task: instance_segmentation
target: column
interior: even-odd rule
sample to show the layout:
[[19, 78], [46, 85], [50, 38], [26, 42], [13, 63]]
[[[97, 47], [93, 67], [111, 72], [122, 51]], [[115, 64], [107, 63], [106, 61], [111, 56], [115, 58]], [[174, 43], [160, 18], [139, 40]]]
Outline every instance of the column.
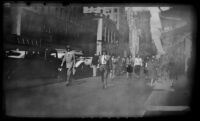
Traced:
[[109, 35], [110, 32], [108, 28], [107, 34], [108, 34], [107, 38], [108, 36], [107, 41], [108, 43], [110, 40], [110, 33]]
[[18, 6], [15, 6], [12, 10], [13, 17], [14, 17], [13, 21], [14, 25], [12, 33], [17, 35], [20, 36], [21, 32], [21, 18], [22, 8]]
[[115, 32], [113, 32], [113, 40], [115, 43]]
[[104, 41], [108, 40], [107, 39], [107, 35], [106, 37], [107, 32], [106, 34], [107, 30], [105, 26], [104, 28]]
[[98, 18], [98, 22], [97, 35], [97, 43], [96, 54], [98, 54], [98, 55], [102, 53], [102, 31], [103, 21], [101, 17], [99, 20]]
[[190, 39], [186, 38], [185, 39], [185, 53], [184, 51], [185, 57], [185, 72], [187, 72], [188, 68], [188, 61], [190, 57], [191, 59], [191, 51], [192, 43]]
[[113, 43], [113, 32], [111, 30], [111, 43]]

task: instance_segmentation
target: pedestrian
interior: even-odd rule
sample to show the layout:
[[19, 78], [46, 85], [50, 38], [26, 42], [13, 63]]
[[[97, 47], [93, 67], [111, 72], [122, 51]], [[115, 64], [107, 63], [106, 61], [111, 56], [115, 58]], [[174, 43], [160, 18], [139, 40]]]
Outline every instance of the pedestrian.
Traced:
[[101, 74], [101, 79], [103, 84], [103, 88], [107, 88], [107, 82], [108, 70], [108, 66], [107, 62], [108, 60], [108, 56], [106, 55], [106, 51], [103, 51], [101, 56], [99, 58], [100, 65], [99, 69]]
[[122, 72], [123, 74], [126, 73], [126, 57], [123, 57], [122, 60]]
[[93, 73], [93, 77], [96, 77], [97, 73], [97, 68], [99, 56], [95, 53], [92, 59], [92, 63]]
[[146, 56], [143, 62], [143, 64], [144, 68], [143, 66], [144, 70], [145, 77], [147, 80], [148, 73], [148, 69], [147, 68], [149, 59], [148, 55], [147, 58]]
[[138, 56], [140, 55], [136, 55], [134, 62], [134, 70], [138, 78], [139, 75], [140, 77], [140, 73], [142, 65], [142, 59]]
[[112, 79], [115, 78], [116, 74], [117, 60], [117, 58], [113, 55], [111, 59], [112, 61], [112, 70], [111, 77]]
[[65, 53], [61, 64], [61, 68], [63, 65], [65, 61], [66, 63], [66, 69], [64, 66], [63, 70], [64, 68], [63, 72], [64, 71], [66, 76], [64, 76], [64, 78], [66, 81], [66, 85], [67, 87], [70, 83], [70, 79], [72, 70], [75, 66], [75, 58], [74, 51], [73, 53], [70, 47], [71, 46], [66, 46], [66, 48]]
[[133, 62], [131, 54], [130, 56], [126, 58], [126, 66], [127, 78], [128, 80], [131, 76], [132, 78], [133, 67], [132, 66]]
[[122, 65], [121, 57], [119, 55], [117, 58], [117, 65], [116, 70], [117, 68], [116, 74], [119, 75], [121, 74], [121, 63]]
[[[112, 71], [112, 62], [111, 55], [109, 54], [107, 54], [108, 59], [107, 57], [108, 61], [107, 62], [107, 72], [108, 70], [107, 74], [109, 74], [107, 76], [111, 75]], [[111, 79], [111, 76], [110, 77]]]
[[149, 73], [150, 82], [150, 86], [154, 86], [153, 85], [156, 80], [157, 73], [156, 70], [156, 65], [155, 56], [151, 56], [153, 57], [149, 60], [151, 61], [148, 61], [148, 64], [147, 69]]
[[178, 69], [177, 71], [175, 63], [174, 61], [170, 61], [168, 64], [168, 66], [169, 78], [172, 82], [172, 86], [175, 80], [176, 82], [177, 78], [177, 73]]
[[139, 74], [140, 76], [141, 74], [143, 65], [143, 61], [142, 57], [139, 56], [140, 69]]

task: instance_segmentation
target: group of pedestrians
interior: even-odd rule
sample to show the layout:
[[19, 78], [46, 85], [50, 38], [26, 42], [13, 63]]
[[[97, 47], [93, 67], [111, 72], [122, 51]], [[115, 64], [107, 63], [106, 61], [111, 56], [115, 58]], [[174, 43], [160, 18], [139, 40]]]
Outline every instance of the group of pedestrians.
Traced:
[[143, 64], [141, 63], [143, 63], [142, 58], [139, 57], [139, 55], [135, 55], [137, 56], [134, 58], [132, 56], [128, 56], [126, 59], [126, 65], [127, 77], [128, 79], [132, 77], [133, 73], [134, 70], [134, 74], [135, 72], [137, 79], [140, 75]]
[[[148, 58], [142, 59], [138, 54], [134, 59], [131, 55], [127, 57], [123, 58], [122, 59], [119, 55], [118, 57], [107, 53], [104, 51], [103, 50], [102, 55], [97, 55], [96, 53], [93, 57], [92, 61], [91, 66], [93, 69], [93, 77], [97, 76], [97, 72], [100, 72], [101, 79], [103, 84], [103, 88], [107, 88], [108, 84], [108, 78], [110, 78], [112, 80], [117, 76], [126, 72], [126, 75], [127, 79], [132, 79], [132, 75], [134, 74], [136, 78], [139, 78], [141, 75], [142, 69], [145, 75], [146, 79], [150, 80], [151, 86], [154, 83], [157, 77], [157, 71], [158, 65], [154, 56], [153, 55], [151, 59], [147, 57]], [[70, 83], [71, 72], [75, 66], [75, 56], [71, 50], [69, 46], [67, 46], [65, 54], [61, 64], [61, 67], [63, 67], [65, 61], [66, 62], [66, 66], [63, 69], [64, 72], [65, 70], [65, 79], [67, 87]]]
[[133, 60], [133, 57], [131, 56], [121, 58], [120, 56], [111, 55], [107, 53], [105, 52], [107, 51], [103, 51], [101, 56], [100, 54], [99, 57], [96, 53], [93, 57], [92, 63], [93, 73], [93, 77], [95, 77], [96, 76], [98, 71], [97, 70], [99, 67], [99, 70], [102, 82], [103, 82], [103, 88], [106, 88], [107, 86], [107, 81], [110, 76], [110, 78], [111, 80], [115, 78], [115, 77], [120, 75], [123, 74], [127, 73], [127, 77], [129, 80], [131, 76], [132, 78], [133, 70], [137, 76], [138, 77], [140, 76], [140, 72], [142, 67], [142, 59], [138, 56], [140, 55], [136, 55], [136, 56]]

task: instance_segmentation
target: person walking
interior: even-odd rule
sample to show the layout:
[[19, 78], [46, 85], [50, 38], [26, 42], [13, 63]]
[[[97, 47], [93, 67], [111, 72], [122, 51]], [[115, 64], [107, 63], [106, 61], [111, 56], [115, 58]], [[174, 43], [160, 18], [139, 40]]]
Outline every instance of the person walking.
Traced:
[[150, 86], [154, 86], [153, 85], [156, 79], [156, 73], [157, 75], [156, 71], [156, 67], [155, 63], [156, 65], [155, 60], [155, 56], [151, 56], [153, 57], [148, 61], [147, 71], [148, 69], [150, 81]]
[[146, 57], [145, 58], [143, 62], [143, 65], [145, 77], [146, 80], [148, 76], [148, 71], [147, 67], [148, 65], [149, 57], [148, 56]]
[[122, 60], [122, 72], [123, 74], [126, 73], [126, 69], [127, 71], [126, 66], [126, 57], [123, 57]]
[[93, 77], [96, 77], [97, 73], [97, 68], [99, 56], [96, 54], [95, 54], [92, 59], [92, 63], [93, 73]]
[[63, 65], [65, 61], [66, 63], [66, 67], [63, 68], [64, 73], [67, 73], [65, 77], [64, 75], [64, 79], [66, 80], [66, 85], [67, 87], [70, 83], [70, 79], [72, 70], [75, 66], [75, 56], [73, 51], [72, 53], [70, 46], [66, 46], [66, 50], [61, 64], [61, 68]]
[[107, 68], [108, 72], [107, 73], [108, 75], [106, 76], [110, 77], [111, 80], [112, 78], [111, 79], [112, 71], [112, 61], [111, 57], [113, 57], [109, 54], [107, 54], [108, 59], [107, 64]]
[[132, 56], [130, 56], [126, 58], [126, 67], [127, 75], [127, 79], [131, 78], [132, 76], [133, 69], [132, 64], [133, 63]]
[[116, 72], [117, 60], [115, 56], [114, 55], [111, 57], [112, 65], [112, 70], [111, 77], [112, 79], [115, 78], [116, 74]]
[[116, 71], [117, 69], [116, 74], [119, 76], [120, 75], [122, 70], [121, 66], [122, 64], [122, 60], [120, 56], [118, 56], [117, 59], [117, 64]]
[[134, 70], [138, 78], [140, 75], [140, 73], [142, 65], [142, 61], [140, 57], [138, 56], [140, 55], [136, 55], [134, 62]]
[[105, 51], [103, 51], [102, 55], [99, 57], [100, 67], [99, 67], [101, 75], [101, 79], [103, 84], [103, 88], [107, 88], [107, 84], [108, 70], [108, 62], [107, 64], [108, 60], [108, 56], [107, 56]]

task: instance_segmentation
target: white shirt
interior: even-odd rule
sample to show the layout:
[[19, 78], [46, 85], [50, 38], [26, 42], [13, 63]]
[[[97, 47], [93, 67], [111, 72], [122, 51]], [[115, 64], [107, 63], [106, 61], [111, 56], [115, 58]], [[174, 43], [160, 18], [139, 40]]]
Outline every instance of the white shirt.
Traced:
[[102, 55], [101, 60], [101, 64], [106, 64], [106, 59], [107, 59], [106, 55]]
[[135, 58], [134, 64], [135, 65], [133, 66], [138, 65], [142, 66], [142, 59], [140, 58]]
[[73, 54], [74, 56], [73, 52], [65, 52], [65, 59], [67, 63], [70, 62], [72, 62]]

